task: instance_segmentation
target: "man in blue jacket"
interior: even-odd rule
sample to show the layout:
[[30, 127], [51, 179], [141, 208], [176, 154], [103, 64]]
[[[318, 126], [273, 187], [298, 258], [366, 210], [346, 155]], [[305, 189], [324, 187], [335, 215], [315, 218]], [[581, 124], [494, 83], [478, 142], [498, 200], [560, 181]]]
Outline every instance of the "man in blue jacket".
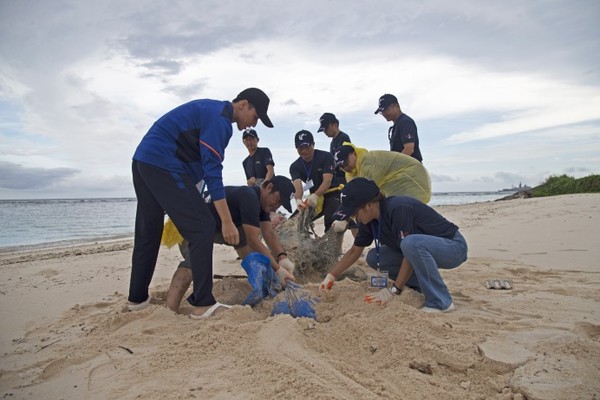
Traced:
[[142, 140], [134, 153], [132, 166], [134, 186], [138, 202], [137, 206], [131, 276], [127, 308], [137, 310], [147, 307], [150, 301], [148, 290], [155, 269], [164, 223], [164, 213], [168, 214], [182, 235], [189, 243], [190, 260], [194, 287], [193, 292], [188, 298], [188, 302], [196, 308], [192, 314], [198, 316], [214, 313], [220, 307], [212, 293], [212, 259], [215, 222], [198, 188], [206, 185], [221, 221], [223, 239], [228, 243], [236, 246], [239, 242], [239, 233], [233, 222], [227, 205], [222, 177], [224, 151], [232, 136], [232, 123], [241, 131], [248, 127], [255, 127], [259, 118], [266, 127], [274, 127], [267, 113], [270, 99], [262, 90], [255, 88], [244, 89], [232, 102], [206, 99], [192, 101], [175, 108], [156, 121]]

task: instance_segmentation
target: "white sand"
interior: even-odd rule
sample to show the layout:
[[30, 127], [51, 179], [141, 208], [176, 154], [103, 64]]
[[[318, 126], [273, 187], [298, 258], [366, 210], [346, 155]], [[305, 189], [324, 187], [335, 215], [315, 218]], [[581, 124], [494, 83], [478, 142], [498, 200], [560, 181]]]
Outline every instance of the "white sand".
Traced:
[[[375, 399], [379, 398], [470, 399], [600, 399], [600, 195], [593, 194], [439, 207], [440, 212], [460, 227], [470, 246], [469, 260], [458, 269], [443, 272], [457, 308], [453, 314], [431, 315], [420, 312], [421, 296], [409, 290], [385, 307], [365, 304], [361, 299], [367, 288], [364, 282], [341, 281], [318, 303], [318, 321], [270, 315], [271, 301], [265, 301], [254, 309], [240, 306], [206, 321], [191, 320], [188, 315], [171, 313], [160, 300], [138, 313], [123, 311], [129, 282], [131, 241], [0, 255], [0, 355], [0, 396], [7, 398], [214, 399]], [[179, 259], [177, 250], [162, 250], [151, 290], [155, 297], [162, 298]], [[241, 302], [250, 289], [245, 280], [228, 278], [216, 282], [214, 293], [220, 301]], [[242, 272], [233, 250], [225, 246], [215, 246], [215, 273], [232, 274]], [[489, 278], [512, 279], [514, 290], [488, 290], [484, 285]], [[317, 283], [305, 285], [317, 294]], [[346, 234], [345, 248], [351, 244], [351, 234]]]

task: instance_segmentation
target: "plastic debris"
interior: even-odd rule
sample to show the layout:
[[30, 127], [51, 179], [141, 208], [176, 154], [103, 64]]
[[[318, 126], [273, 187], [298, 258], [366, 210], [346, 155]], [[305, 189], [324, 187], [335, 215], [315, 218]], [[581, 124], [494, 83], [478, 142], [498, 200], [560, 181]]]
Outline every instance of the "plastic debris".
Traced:
[[265, 297], [275, 297], [281, 290], [281, 286], [278, 279], [270, 265], [270, 259], [266, 256], [257, 252], [251, 252], [240, 262], [248, 277], [248, 280], [253, 290], [245, 299], [241, 304], [254, 306], [261, 302]]
[[272, 315], [281, 314], [288, 314], [296, 318], [301, 317], [316, 319], [315, 305], [320, 300], [305, 289], [300, 285], [292, 281], [288, 281], [284, 294], [284, 300], [277, 301], [273, 306], [272, 311]]

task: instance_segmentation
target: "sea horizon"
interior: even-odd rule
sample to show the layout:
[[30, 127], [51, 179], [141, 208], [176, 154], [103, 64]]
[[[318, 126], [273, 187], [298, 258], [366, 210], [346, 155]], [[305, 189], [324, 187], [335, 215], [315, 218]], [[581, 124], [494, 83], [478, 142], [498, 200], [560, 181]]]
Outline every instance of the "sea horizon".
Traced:
[[[25, 199], [0, 199], [0, 223], [4, 227], [0, 234], [0, 252], [18, 251], [28, 249], [55, 247], [63, 247], [72, 245], [132, 238], [134, 234], [135, 214], [137, 199], [133, 197], [91, 197], [87, 198], [47, 198]], [[457, 205], [493, 201], [507, 196], [510, 192], [476, 191], [464, 192], [433, 192], [429, 206]]]

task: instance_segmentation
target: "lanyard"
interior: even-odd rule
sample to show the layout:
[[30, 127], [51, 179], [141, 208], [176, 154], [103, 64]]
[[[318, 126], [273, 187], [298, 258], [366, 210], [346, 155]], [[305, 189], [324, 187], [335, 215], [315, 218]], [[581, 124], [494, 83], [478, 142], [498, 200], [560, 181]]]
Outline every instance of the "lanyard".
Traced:
[[375, 231], [373, 225], [374, 224], [370, 224], [372, 235], [374, 239], [375, 243], [377, 260], [377, 267], [379, 270], [380, 264], [380, 249], [381, 223], [381, 215], [377, 221], [378, 225], [377, 235], [376, 236]]
[[307, 183], [310, 179], [310, 175], [312, 170], [312, 166], [314, 159], [314, 155], [312, 159], [311, 158], [310, 167], [307, 169], [306, 165], [308, 164], [304, 161], [303, 162], [303, 166], [307, 175], [306, 181]]

